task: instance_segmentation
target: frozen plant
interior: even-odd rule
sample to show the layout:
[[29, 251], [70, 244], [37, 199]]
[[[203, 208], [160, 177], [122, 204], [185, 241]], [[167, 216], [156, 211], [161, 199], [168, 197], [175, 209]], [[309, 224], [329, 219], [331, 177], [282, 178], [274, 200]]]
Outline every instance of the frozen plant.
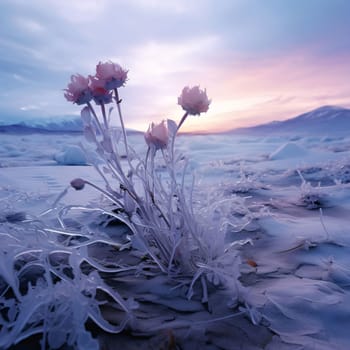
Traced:
[[242, 194], [251, 192], [262, 189], [268, 189], [268, 187], [259, 181], [258, 176], [258, 174], [250, 174], [246, 171], [245, 171], [243, 162], [241, 162], [240, 165], [240, 174], [239, 172], [240, 177], [235, 183], [232, 187], [232, 192], [235, 193]]
[[310, 183], [306, 181], [299, 170], [298, 169], [298, 173], [302, 181], [301, 188], [300, 187], [301, 193], [299, 200], [299, 204], [307, 209], [313, 210], [314, 209], [318, 209], [324, 207], [326, 203], [326, 195], [321, 191], [320, 183], [317, 187], [313, 187]]
[[[105, 196], [111, 203], [110, 215], [127, 225], [131, 231], [130, 242], [131, 248], [140, 250], [157, 266], [158, 270], [173, 279], [186, 278], [181, 282], [188, 286], [188, 297], [193, 296], [195, 283], [199, 280], [204, 299], [206, 299], [207, 283], [224, 284], [236, 285], [234, 298], [238, 298], [238, 272], [230, 273], [235, 270], [230, 264], [238, 265], [239, 261], [236, 254], [225, 244], [226, 224], [226, 212], [220, 204], [213, 213], [202, 218], [200, 210], [193, 205], [194, 185], [194, 178], [188, 170], [188, 159], [175, 151], [175, 142], [178, 131], [190, 115], [198, 115], [208, 111], [211, 102], [208, 98], [206, 91], [197, 86], [184, 88], [177, 101], [185, 112], [178, 124], [173, 120], [163, 120], [160, 124], [151, 123], [144, 135], [147, 150], [144, 158], [135, 152], [129, 143], [122, 113], [119, 89], [125, 85], [128, 71], [113, 62], [100, 63], [96, 66], [96, 74], [87, 78], [77, 75], [72, 77], [65, 94], [67, 100], [79, 105], [86, 104], [81, 112], [86, 140], [96, 145], [96, 152], [102, 160], [102, 165], [95, 162], [94, 166], [105, 181], [105, 188], [101, 188], [90, 182], [80, 178], [72, 180], [71, 185], [77, 190], [82, 190], [85, 185], [93, 187]], [[114, 101], [116, 105], [121, 129], [113, 127], [111, 121], [111, 107], [108, 114], [105, 107]], [[164, 171], [160, 172], [155, 165], [156, 158], [164, 163]], [[96, 107], [92, 106], [91, 100], [95, 101]], [[214, 221], [208, 219], [212, 214]]]
[[[103, 161], [103, 169], [97, 163], [95, 166], [106, 181], [106, 189], [99, 188], [95, 185], [82, 179], [76, 179], [71, 182], [72, 187], [80, 191], [85, 185], [93, 186], [106, 196], [115, 206], [114, 211], [118, 213], [117, 217], [129, 227], [133, 234], [132, 240], [142, 247], [162, 272], [172, 275], [181, 274], [193, 274], [199, 269], [198, 264], [207, 263], [215, 254], [204, 230], [195, 219], [191, 199], [194, 184], [188, 184], [186, 169], [188, 160], [174, 151], [175, 136], [189, 115], [198, 115], [208, 110], [210, 103], [205, 90], [201, 90], [198, 86], [184, 88], [178, 100], [185, 112], [178, 125], [172, 120], [163, 120], [160, 124], [151, 123], [144, 136], [147, 148], [145, 159], [141, 159], [129, 145], [122, 115], [118, 89], [126, 83], [127, 71], [112, 62], [98, 63], [95, 75], [85, 79], [79, 75], [73, 76], [65, 94], [68, 100], [78, 104], [87, 103], [82, 112], [85, 135], [88, 141], [95, 143], [97, 152]], [[121, 136], [118, 130], [112, 127], [105, 108], [113, 99], [116, 103], [121, 127]], [[155, 167], [155, 160], [158, 155], [163, 159], [167, 174], [162, 177]], [[93, 99], [100, 108], [102, 117], [100, 119], [91, 102]], [[126, 165], [121, 161], [123, 152], [126, 156]], [[85, 85], [86, 79], [90, 81], [89, 86]], [[85, 98], [90, 95], [90, 100]], [[80, 94], [76, 93], [80, 88]]]

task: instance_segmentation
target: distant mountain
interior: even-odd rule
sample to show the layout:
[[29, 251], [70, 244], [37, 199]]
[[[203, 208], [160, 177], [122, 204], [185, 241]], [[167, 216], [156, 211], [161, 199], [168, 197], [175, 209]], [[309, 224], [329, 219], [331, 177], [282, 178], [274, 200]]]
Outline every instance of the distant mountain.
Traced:
[[[18, 123], [12, 124], [0, 123], [0, 133], [26, 134], [37, 133], [83, 133], [83, 124], [80, 118], [72, 118], [70, 119], [55, 119], [53, 122], [53, 119], [33, 120], [23, 121]], [[127, 129], [128, 134], [137, 134], [141, 132], [132, 130]]]
[[331, 135], [344, 136], [350, 134], [350, 109], [334, 106], [324, 106], [293, 118], [282, 121], [276, 121], [252, 127], [242, 128], [231, 130], [234, 133], [249, 133], [260, 134], [277, 133], [281, 134], [286, 133], [291, 134], [289, 133], [304, 135]]
[[38, 122], [29, 124], [24, 124], [33, 127], [50, 131], [58, 131], [81, 132], [83, 128], [83, 124], [80, 118], [77, 118], [73, 119], [64, 119], [56, 121], [49, 120], [39, 123]]
[[12, 124], [0, 123], [0, 133], [40, 133], [57, 132], [61, 133], [66, 132], [82, 132], [83, 127], [82, 122], [80, 118], [76, 118], [74, 119], [65, 119], [57, 120], [53, 121], [52, 119], [44, 120], [30, 120]]
[[0, 125], [0, 134], [5, 134], [3, 133], [10, 134], [23, 134], [42, 133], [47, 133], [47, 131], [45, 130], [32, 127], [28, 127], [20, 124], [13, 124], [9, 125]]

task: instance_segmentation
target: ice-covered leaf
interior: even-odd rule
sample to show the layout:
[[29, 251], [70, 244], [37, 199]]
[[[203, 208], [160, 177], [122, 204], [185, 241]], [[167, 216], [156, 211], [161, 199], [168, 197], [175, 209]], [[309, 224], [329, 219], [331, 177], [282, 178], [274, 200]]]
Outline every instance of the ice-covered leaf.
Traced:
[[87, 106], [83, 108], [81, 112], [81, 116], [82, 120], [85, 125], [89, 125], [91, 121], [92, 118], [91, 113], [89, 107], [88, 108]]
[[175, 121], [170, 119], [167, 119], [167, 127], [169, 132], [169, 136], [172, 137], [174, 136], [177, 130], [177, 125]]
[[84, 126], [84, 134], [85, 138], [88, 142], [92, 143], [96, 142], [96, 138], [95, 131], [91, 125], [88, 125]]

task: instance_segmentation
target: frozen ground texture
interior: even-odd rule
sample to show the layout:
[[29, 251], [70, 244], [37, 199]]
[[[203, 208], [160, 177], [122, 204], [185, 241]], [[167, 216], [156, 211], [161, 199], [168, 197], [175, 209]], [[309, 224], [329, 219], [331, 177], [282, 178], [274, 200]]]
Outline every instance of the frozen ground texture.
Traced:
[[[342, 137], [305, 136], [301, 137], [290, 136], [250, 136], [226, 135], [180, 136], [177, 140], [177, 148], [188, 155], [197, 180], [196, 192], [198, 201], [207, 194], [219, 192], [236, 204], [230, 216], [231, 225], [227, 232], [227, 241], [251, 239], [251, 243], [240, 247], [240, 279], [251, 308], [250, 317], [245, 304], [227, 305], [224, 288], [212, 294], [207, 302], [202, 303], [199, 294], [189, 301], [181, 288], [177, 288], [163, 276], [154, 276], [150, 270], [149, 278], [138, 281], [120, 273], [106, 283], [106, 288], [98, 291], [89, 289], [89, 278], [103, 279], [103, 274], [98, 275], [77, 266], [81, 261], [79, 256], [70, 257], [70, 273], [81, 277], [81, 286], [58, 283], [50, 287], [49, 293], [53, 299], [62, 298], [62, 310], [50, 310], [70, 316], [57, 320], [48, 316], [48, 341], [58, 349], [66, 349], [65, 330], [80, 324], [81, 328], [71, 331], [80, 349], [93, 349], [97, 338], [101, 348], [110, 349], [122, 346], [126, 349], [329, 349], [349, 349], [350, 345], [350, 247], [349, 224], [350, 202], [350, 138]], [[24, 303], [33, 319], [17, 319], [13, 329], [29, 322], [35, 328], [35, 313], [30, 307], [47, 296], [40, 295], [40, 278], [35, 287], [28, 283], [44, 272], [35, 270], [35, 258], [31, 267], [32, 273], [20, 270], [24, 260], [29, 261], [33, 256], [16, 256], [20, 245], [31, 244], [34, 254], [42, 254], [55, 248], [52, 237], [42, 227], [56, 227], [56, 213], [39, 216], [51, 206], [73, 178], [82, 177], [102, 186], [101, 180], [93, 167], [82, 165], [86, 163], [77, 147], [84, 138], [76, 135], [0, 135], [0, 276], [0, 291], [3, 297], [9, 290], [4, 286], [19, 283], [5, 268], [12, 258], [23, 277], [22, 289], [27, 291]], [[83, 211], [65, 218], [68, 228], [83, 235], [104, 234], [107, 240], [115, 240], [115, 250], [122, 245], [126, 229], [116, 224], [107, 226], [95, 224], [102, 217]], [[103, 200], [92, 189], [76, 192], [72, 189], [60, 200], [67, 205], [88, 205]], [[109, 331], [125, 322], [122, 304], [108, 295], [109, 288], [118, 291], [125, 302], [125, 307], [134, 310], [134, 318], [123, 333], [112, 335]], [[90, 247], [89, 253], [97, 264], [102, 260], [114, 266], [113, 247], [99, 243]], [[64, 252], [50, 255], [59, 275], [67, 265]], [[16, 309], [1, 302], [2, 316], [6, 322], [16, 319]], [[30, 341], [20, 341], [11, 348], [18, 349], [33, 348], [40, 337], [34, 333]], [[130, 143], [141, 152], [144, 148], [143, 136], [130, 136]], [[93, 293], [102, 295], [101, 300], [110, 300], [106, 305], [94, 305], [88, 297]], [[103, 329], [94, 327], [89, 320], [102, 316], [108, 322]], [[0, 343], [7, 344], [4, 334], [0, 332]], [[139, 256], [131, 256], [127, 259], [144, 259]], [[86, 326], [95, 338], [89, 337]], [[129, 254], [127, 248], [119, 254]], [[230, 312], [235, 308], [243, 313]]]

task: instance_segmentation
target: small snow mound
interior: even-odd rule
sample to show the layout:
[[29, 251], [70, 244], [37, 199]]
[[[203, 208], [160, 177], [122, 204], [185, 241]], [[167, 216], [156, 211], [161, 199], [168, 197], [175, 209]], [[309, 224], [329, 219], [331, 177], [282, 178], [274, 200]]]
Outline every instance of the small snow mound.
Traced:
[[87, 165], [87, 162], [86, 157], [82, 149], [77, 146], [68, 146], [61, 152], [55, 155], [54, 158], [57, 163], [61, 165]]
[[307, 150], [297, 144], [292, 142], [288, 142], [280, 146], [277, 150], [273, 152], [269, 155], [269, 159], [274, 160], [286, 159], [290, 158], [294, 158], [303, 156], [307, 154]]

